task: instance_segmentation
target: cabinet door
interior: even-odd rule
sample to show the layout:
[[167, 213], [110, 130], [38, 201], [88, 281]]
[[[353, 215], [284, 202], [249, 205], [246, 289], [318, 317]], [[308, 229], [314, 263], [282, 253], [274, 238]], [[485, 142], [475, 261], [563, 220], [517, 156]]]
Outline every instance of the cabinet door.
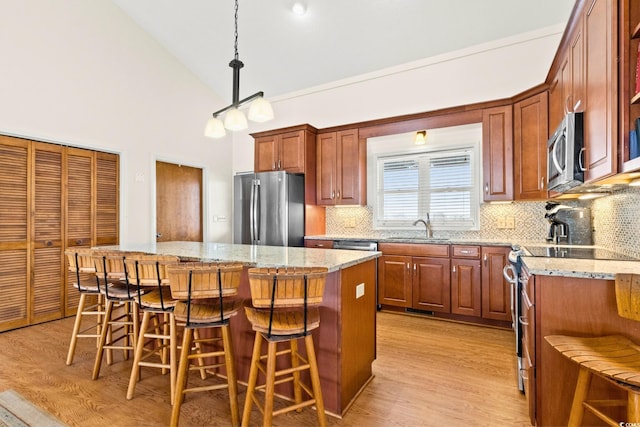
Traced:
[[30, 286], [29, 267], [29, 247], [28, 224], [29, 202], [28, 185], [28, 168], [29, 154], [28, 141], [7, 137], [0, 135], [0, 191], [0, 257], [0, 323], [0, 331], [28, 325], [28, 290]]
[[511, 290], [510, 285], [505, 279], [503, 275], [503, 267], [508, 264], [508, 254], [511, 248], [505, 247], [482, 247], [482, 318], [511, 322]]
[[317, 135], [317, 178], [316, 182], [317, 196], [317, 205], [334, 205], [336, 202], [336, 177], [337, 163], [336, 159], [337, 153], [337, 142], [336, 133], [326, 133]]
[[378, 259], [378, 284], [379, 288], [378, 295], [378, 303], [380, 304], [403, 307], [410, 307], [412, 299], [411, 274], [411, 257], [406, 256], [384, 255]]
[[323, 240], [313, 239], [309, 239], [304, 242], [306, 248], [311, 248], [332, 249], [333, 247], [333, 240]]
[[58, 145], [39, 143], [32, 143], [33, 151], [32, 174], [34, 195], [32, 199], [32, 258], [32, 271], [31, 304], [30, 311], [32, 324], [60, 318], [63, 314], [64, 288], [61, 284], [64, 276], [63, 237], [63, 229], [62, 216], [64, 201], [62, 192], [63, 186], [63, 147]]
[[254, 172], [261, 172], [277, 170], [278, 162], [278, 148], [279, 136], [277, 135], [261, 137], [255, 139], [254, 154]]
[[547, 128], [548, 118], [548, 98], [547, 93], [544, 92], [514, 104], [514, 158], [515, 180], [515, 200], [536, 200], [545, 199], [549, 196], [546, 189], [547, 173], [547, 146], [548, 132]]
[[360, 204], [362, 195], [361, 188], [361, 179], [363, 179], [361, 172], [364, 166], [366, 153], [360, 149], [358, 134], [358, 129], [354, 130], [336, 132], [337, 148], [337, 156], [338, 162], [336, 170], [337, 194], [336, 193], [337, 204]]
[[563, 85], [562, 74], [561, 70], [558, 70], [550, 85], [548, 95], [548, 130], [547, 137], [548, 139], [551, 135], [560, 124], [564, 115], [564, 108]]
[[283, 134], [280, 136], [278, 165], [280, 170], [285, 170], [292, 173], [305, 173], [305, 131], [296, 131]]
[[617, 13], [617, 2], [605, 0], [594, 0], [592, 5], [587, 10], [584, 23], [585, 48], [585, 92], [586, 104], [584, 108], [584, 134], [586, 153], [586, 163], [585, 181], [588, 182], [611, 175], [617, 171], [617, 93], [617, 27], [616, 23]]
[[513, 200], [513, 151], [512, 108], [511, 105], [484, 110], [483, 115], [483, 196], [485, 201], [498, 201]]
[[96, 230], [95, 241], [96, 245], [119, 244], [119, 156], [115, 154], [96, 152], [96, 161], [95, 177], [96, 185], [96, 197], [95, 202], [96, 206], [95, 229]]
[[416, 309], [449, 313], [451, 309], [451, 292], [450, 259], [446, 258], [435, 258], [413, 257], [413, 302], [412, 307]]
[[462, 259], [451, 259], [452, 266], [451, 271], [451, 313], [480, 317], [481, 313], [481, 277], [480, 268], [481, 270], [480, 260]]

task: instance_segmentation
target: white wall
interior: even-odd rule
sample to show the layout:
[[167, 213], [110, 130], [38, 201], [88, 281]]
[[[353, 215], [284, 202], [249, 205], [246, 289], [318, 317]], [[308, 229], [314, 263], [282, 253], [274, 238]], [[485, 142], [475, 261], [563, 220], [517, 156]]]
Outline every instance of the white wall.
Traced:
[[[411, 63], [309, 89], [299, 93], [289, 94], [273, 100], [275, 119], [265, 124], [250, 126], [249, 132], [271, 129], [305, 123], [321, 128], [408, 114], [430, 111], [449, 107], [510, 97], [544, 82], [564, 30], [564, 26], [554, 26]], [[253, 140], [246, 132], [234, 134], [234, 171], [244, 171], [253, 169]]]
[[121, 242], [141, 243], [155, 240], [155, 160], [160, 160], [205, 168], [205, 240], [231, 241], [230, 222], [212, 222], [213, 215], [230, 216], [231, 158], [230, 139], [215, 141], [203, 137], [203, 126], [214, 105], [223, 104], [213, 92], [142, 31], [109, 0], [1, 0], [0, 8], [0, 133], [82, 147], [87, 147], [121, 153]]
[[[203, 138], [203, 125], [213, 106], [226, 104], [154, 41], [109, 0], [0, 0], [0, 133], [121, 153], [121, 243], [153, 242], [155, 229], [155, 161], [160, 160], [205, 168], [205, 240], [231, 241], [231, 185], [233, 172], [253, 170], [253, 140], [248, 133], [309, 122], [319, 128], [424, 111], [511, 96], [544, 81], [563, 28], [554, 27], [346, 80], [273, 99], [276, 119], [219, 141]], [[226, 217], [227, 221], [213, 222], [214, 215]]]

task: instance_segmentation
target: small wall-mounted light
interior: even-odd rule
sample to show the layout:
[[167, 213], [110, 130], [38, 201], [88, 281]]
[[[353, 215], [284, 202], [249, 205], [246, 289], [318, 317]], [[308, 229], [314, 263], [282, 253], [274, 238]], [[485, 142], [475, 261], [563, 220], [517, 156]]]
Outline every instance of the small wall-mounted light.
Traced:
[[302, 16], [306, 14], [308, 6], [307, 1], [308, 0], [295, 0], [291, 2], [290, 6], [293, 13], [299, 16]]
[[427, 137], [426, 133], [427, 134], [426, 130], [422, 130], [424, 131], [417, 131], [414, 140], [414, 144], [417, 145], [422, 145], [426, 144]]

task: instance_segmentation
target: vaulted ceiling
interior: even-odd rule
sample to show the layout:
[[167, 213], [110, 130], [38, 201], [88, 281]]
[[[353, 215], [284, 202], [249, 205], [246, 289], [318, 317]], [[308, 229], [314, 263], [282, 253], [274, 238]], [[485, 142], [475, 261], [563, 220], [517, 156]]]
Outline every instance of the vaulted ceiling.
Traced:
[[[307, 14], [296, 16], [290, 9], [291, 0], [239, 0], [238, 23], [238, 43], [239, 57], [245, 65], [241, 72], [241, 98], [260, 90], [269, 98], [438, 55], [444, 53], [543, 28], [566, 23], [575, 0], [308, 0]], [[234, 0], [112, 0], [141, 27], [218, 94], [226, 99], [231, 99], [232, 71], [227, 65], [234, 55]]]

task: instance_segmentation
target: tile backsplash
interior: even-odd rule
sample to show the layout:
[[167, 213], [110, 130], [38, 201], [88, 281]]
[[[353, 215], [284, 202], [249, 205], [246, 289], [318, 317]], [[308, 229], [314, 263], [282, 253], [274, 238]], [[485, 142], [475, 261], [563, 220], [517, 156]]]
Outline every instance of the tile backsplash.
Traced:
[[[640, 258], [640, 188], [627, 187], [605, 197], [591, 201], [561, 201], [562, 204], [577, 207], [590, 207], [592, 215], [592, 226], [594, 230], [594, 244], [619, 252]], [[476, 231], [454, 231], [434, 230], [434, 237], [457, 239], [503, 240], [508, 242], [515, 241], [535, 241], [544, 242], [547, 234], [547, 222], [545, 218], [544, 200], [536, 202], [516, 202], [508, 204], [482, 204], [480, 211], [481, 229]], [[423, 237], [425, 232], [422, 225], [416, 226], [414, 230], [374, 230], [373, 225], [373, 211], [371, 207], [328, 207], [326, 214], [326, 235], [346, 237], [351, 236], [376, 238], [381, 237]], [[508, 217], [514, 218], [514, 228], [499, 228]]]

